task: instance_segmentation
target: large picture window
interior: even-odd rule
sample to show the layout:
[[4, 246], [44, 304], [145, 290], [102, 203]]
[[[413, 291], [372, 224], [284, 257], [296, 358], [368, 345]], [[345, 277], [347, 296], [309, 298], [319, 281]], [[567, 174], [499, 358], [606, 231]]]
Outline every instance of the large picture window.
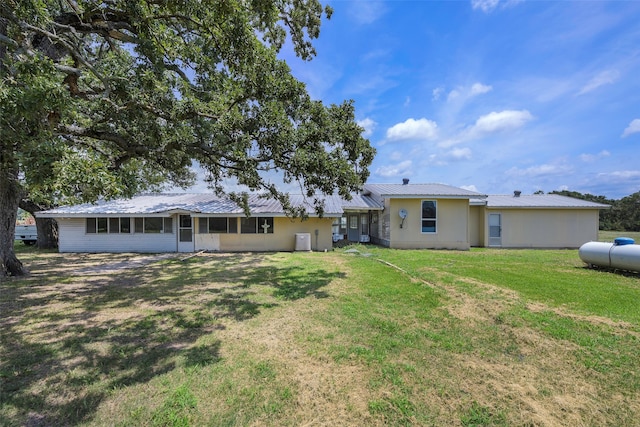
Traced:
[[168, 234], [173, 233], [173, 218], [169, 217], [161, 218], [163, 217], [135, 217], [134, 220], [134, 227], [135, 233], [143, 233], [154, 234], [163, 233]]
[[115, 217], [113, 218], [86, 218], [86, 234], [106, 234], [131, 233], [130, 222], [130, 217]]
[[249, 218], [241, 218], [241, 234], [274, 234], [274, 221], [273, 217], [251, 217]]
[[422, 202], [422, 212], [421, 225], [423, 233], [437, 233], [437, 201], [431, 201], [427, 200]]
[[237, 233], [237, 218], [233, 217], [200, 217], [198, 220], [198, 232], [201, 234], [223, 234], [230, 233], [234, 234]]

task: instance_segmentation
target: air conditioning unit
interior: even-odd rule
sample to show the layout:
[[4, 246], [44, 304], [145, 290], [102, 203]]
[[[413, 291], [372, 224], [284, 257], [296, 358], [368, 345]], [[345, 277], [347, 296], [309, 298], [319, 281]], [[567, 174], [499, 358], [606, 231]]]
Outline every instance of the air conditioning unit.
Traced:
[[295, 251], [311, 251], [311, 234], [309, 233], [296, 233], [295, 238]]

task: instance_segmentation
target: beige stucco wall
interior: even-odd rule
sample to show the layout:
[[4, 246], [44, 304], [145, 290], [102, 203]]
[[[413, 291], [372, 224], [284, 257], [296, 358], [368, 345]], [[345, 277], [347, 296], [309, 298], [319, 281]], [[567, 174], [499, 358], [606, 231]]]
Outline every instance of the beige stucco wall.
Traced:
[[[219, 250], [225, 252], [254, 251], [291, 251], [295, 250], [296, 233], [309, 233], [311, 238], [311, 250], [316, 251], [332, 250], [332, 224], [333, 218], [310, 218], [306, 220], [275, 217], [274, 222], [274, 234], [241, 234], [238, 229], [238, 234], [218, 234], [214, 235], [208, 234], [198, 235], [198, 219], [195, 224], [196, 236], [196, 250], [204, 249]], [[318, 230], [317, 239], [314, 230]]]
[[[424, 199], [390, 199], [384, 213], [389, 208], [389, 224], [390, 244], [391, 248], [412, 249], [424, 248], [469, 250], [469, 199]], [[437, 200], [437, 233], [423, 233], [421, 225], [421, 200]], [[398, 211], [403, 208], [409, 211], [402, 228], [400, 228], [401, 220]]]
[[502, 213], [502, 247], [509, 248], [579, 248], [583, 243], [598, 239], [599, 219], [599, 211], [595, 209], [580, 210], [576, 209], [486, 209], [484, 217], [484, 240], [488, 243], [488, 213]]

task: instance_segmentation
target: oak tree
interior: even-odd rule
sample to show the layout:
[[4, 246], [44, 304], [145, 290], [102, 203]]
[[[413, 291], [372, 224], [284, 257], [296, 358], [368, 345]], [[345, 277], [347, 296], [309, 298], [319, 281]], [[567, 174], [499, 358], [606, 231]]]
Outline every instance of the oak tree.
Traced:
[[[366, 180], [374, 151], [355, 122], [353, 102], [327, 106], [309, 97], [304, 84], [297, 80], [279, 54], [286, 43], [304, 61], [316, 55], [312, 42], [318, 36], [322, 19], [333, 13], [316, 0], [204, 0], [189, 2], [173, 0], [1, 0], [0, 5], [0, 271], [0, 275], [20, 275], [26, 271], [13, 252], [13, 236], [18, 205], [35, 210], [63, 203], [94, 201], [100, 198], [126, 197], [142, 191], [160, 188], [166, 183], [187, 187], [194, 179], [190, 168], [194, 160], [202, 167], [214, 192], [225, 193], [221, 183], [230, 178], [247, 189], [280, 200], [291, 215], [302, 214], [264, 173], [278, 172], [285, 182], [297, 182], [312, 201], [314, 194], [337, 192], [346, 197]], [[244, 195], [232, 193], [231, 198], [242, 204]]]

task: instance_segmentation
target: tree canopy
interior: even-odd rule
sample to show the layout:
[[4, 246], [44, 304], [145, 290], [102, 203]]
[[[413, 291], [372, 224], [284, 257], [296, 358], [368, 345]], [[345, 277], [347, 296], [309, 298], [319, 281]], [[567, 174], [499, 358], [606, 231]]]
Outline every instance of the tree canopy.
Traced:
[[[3, 216], [16, 208], [24, 199], [43, 206], [132, 195], [141, 191], [161, 188], [166, 182], [183, 187], [193, 182], [192, 161], [199, 162], [215, 192], [223, 193], [222, 181], [230, 177], [251, 191], [263, 191], [267, 197], [277, 198], [292, 215], [303, 212], [290, 205], [287, 196], [264, 173], [277, 170], [286, 182], [298, 182], [306, 195], [337, 192], [346, 197], [365, 182], [374, 151], [355, 122], [353, 102], [327, 106], [309, 97], [305, 85], [296, 79], [278, 54], [287, 42], [304, 61], [316, 55], [312, 41], [318, 37], [322, 18], [331, 16], [332, 11], [315, 0], [205, 0], [194, 2], [163, 0], [38, 0], [4, 0], [0, 5], [0, 202]], [[0, 227], [0, 274], [21, 274], [22, 268], [13, 255], [11, 227]], [[229, 194], [242, 204], [243, 194]]]

